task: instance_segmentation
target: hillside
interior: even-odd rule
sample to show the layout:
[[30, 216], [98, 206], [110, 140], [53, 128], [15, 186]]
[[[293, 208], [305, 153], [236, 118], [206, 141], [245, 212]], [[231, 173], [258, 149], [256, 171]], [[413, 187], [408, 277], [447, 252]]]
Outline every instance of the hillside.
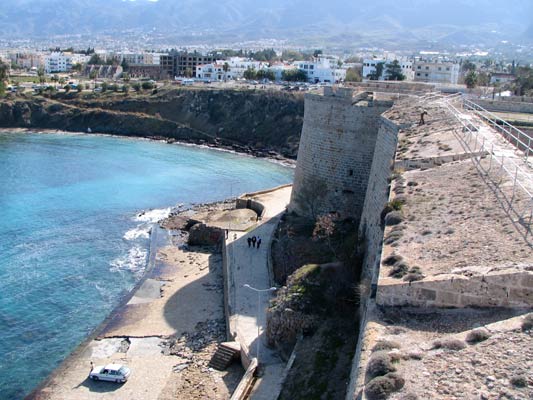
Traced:
[[176, 40], [183, 36], [195, 41], [229, 40], [269, 38], [288, 39], [305, 39], [314, 42], [313, 37], [333, 38], [337, 35], [357, 40], [362, 43], [374, 43], [373, 38], [395, 40], [401, 43], [410, 42], [431, 43], [435, 42], [454, 43], [456, 39], [442, 35], [443, 26], [448, 34], [461, 34], [472, 42], [489, 43], [495, 39], [519, 38], [527, 29], [533, 12], [531, 2], [524, 0], [515, 0], [508, 2], [489, 0], [452, 0], [448, 1], [428, 0], [416, 0], [401, 3], [391, 0], [379, 0], [372, 2], [332, 0], [326, 3], [297, 1], [267, 0], [259, 4], [251, 0], [232, 0], [225, 2], [190, 0], [176, 2], [172, 0], [74, 0], [67, 2], [56, 0], [20, 0], [4, 3], [0, 15], [0, 35], [12, 37], [84, 34], [89, 35], [112, 33], [119, 38], [134, 31]]
[[266, 155], [270, 152], [278, 153], [289, 158], [295, 158], [303, 119], [303, 95], [250, 90], [164, 89], [152, 94], [128, 95], [108, 93], [101, 95], [58, 94], [52, 97], [10, 96], [0, 101], [0, 128], [13, 128], [53, 129], [86, 133], [89, 127], [93, 133], [104, 133], [117, 135], [172, 139], [195, 143], [202, 143], [230, 147], [238, 151]]

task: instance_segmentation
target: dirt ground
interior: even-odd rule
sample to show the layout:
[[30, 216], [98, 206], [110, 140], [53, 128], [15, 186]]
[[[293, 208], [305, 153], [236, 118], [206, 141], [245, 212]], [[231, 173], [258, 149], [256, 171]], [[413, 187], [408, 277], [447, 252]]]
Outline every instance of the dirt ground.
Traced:
[[[411, 399], [482, 400], [504, 399], [527, 400], [533, 398], [533, 381], [531, 377], [533, 362], [532, 332], [522, 330], [522, 323], [525, 317], [524, 310], [498, 310], [479, 309], [441, 310], [435, 309], [422, 312], [418, 309], [408, 308], [385, 309], [373, 308], [363, 347], [374, 354], [380, 344], [388, 343], [392, 349], [388, 350], [398, 361], [393, 363], [396, 373], [405, 378], [405, 385], [400, 391], [389, 396], [391, 400]], [[469, 334], [474, 330], [480, 330], [486, 333], [486, 339], [478, 342], [469, 341]], [[525, 377], [525, 387], [513, 383], [517, 377]], [[448, 345], [438, 346], [438, 343], [454, 343], [453, 347]]]

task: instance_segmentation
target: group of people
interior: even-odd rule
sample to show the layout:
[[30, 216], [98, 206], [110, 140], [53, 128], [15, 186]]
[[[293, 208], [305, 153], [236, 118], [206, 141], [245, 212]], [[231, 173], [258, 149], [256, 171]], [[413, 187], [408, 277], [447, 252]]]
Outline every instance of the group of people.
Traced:
[[261, 238], [259, 237], [253, 236], [250, 238], [249, 236], [247, 239], [248, 247], [253, 247], [259, 249], [261, 244]]

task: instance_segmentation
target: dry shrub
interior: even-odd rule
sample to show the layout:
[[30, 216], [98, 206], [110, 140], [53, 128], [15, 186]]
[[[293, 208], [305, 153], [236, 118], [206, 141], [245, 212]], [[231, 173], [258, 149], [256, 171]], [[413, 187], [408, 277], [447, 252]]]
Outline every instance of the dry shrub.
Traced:
[[466, 346], [465, 342], [461, 340], [457, 339], [444, 339], [442, 340], [437, 340], [433, 342], [433, 348], [436, 349], [445, 349], [454, 351], [458, 351], [464, 349]]
[[393, 364], [391, 357], [387, 352], [383, 351], [378, 351], [372, 355], [369, 361], [367, 368], [367, 372], [370, 377], [382, 376], [387, 374], [391, 372], [395, 372], [396, 368]]
[[405, 384], [405, 380], [399, 375], [394, 373], [389, 373], [384, 376], [380, 376], [373, 379], [366, 385], [365, 390], [366, 397], [370, 400], [383, 400], [388, 398], [390, 394], [400, 390]]
[[385, 340], [379, 340], [372, 350], [373, 352], [378, 351], [389, 350], [398, 349], [402, 346], [397, 342], [395, 341]]
[[486, 340], [490, 338], [490, 334], [487, 330], [483, 329], [475, 329], [468, 334], [466, 338], [466, 342], [470, 344], [475, 344]]
[[522, 331], [528, 331], [533, 330], [533, 314], [528, 314], [524, 319], [522, 323]]

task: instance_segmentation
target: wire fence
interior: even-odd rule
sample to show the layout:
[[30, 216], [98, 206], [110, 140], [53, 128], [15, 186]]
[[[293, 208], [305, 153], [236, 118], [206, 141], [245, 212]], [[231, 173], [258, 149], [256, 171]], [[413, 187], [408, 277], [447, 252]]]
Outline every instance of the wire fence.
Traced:
[[[480, 132], [479, 127], [472, 123], [471, 119], [466, 118], [463, 110], [472, 111], [486, 122], [495, 127], [491, 120], [487, 120], [487, 116], [480, 115], [479, 109], [475, 109], [475, 103], [456, 97], [443, 97], [439, 100], [461, 124], [462, 130], [456, 130], [457, 137], [467, 152], [480, 154], [471, 158], [482, 177], [484, 178], [503, 205], [505, 211], [531, 246], [531, 229], [533, 217], [533, 196], [531, 190], [532, 174], [528, 167], [527, 163], [520, 165], [510, 156], [496, 154], [494, 144], [486, 145], [486, 139]], [[522, 132], [502, 120], [505, 124], [495, 123], [499, 127], [504, 127], [503, 131], [499, 129], [507, 140], [525, 144], [516, 131]], [[525, 146], [525, 162], [530, 152], [530, 146]]]

